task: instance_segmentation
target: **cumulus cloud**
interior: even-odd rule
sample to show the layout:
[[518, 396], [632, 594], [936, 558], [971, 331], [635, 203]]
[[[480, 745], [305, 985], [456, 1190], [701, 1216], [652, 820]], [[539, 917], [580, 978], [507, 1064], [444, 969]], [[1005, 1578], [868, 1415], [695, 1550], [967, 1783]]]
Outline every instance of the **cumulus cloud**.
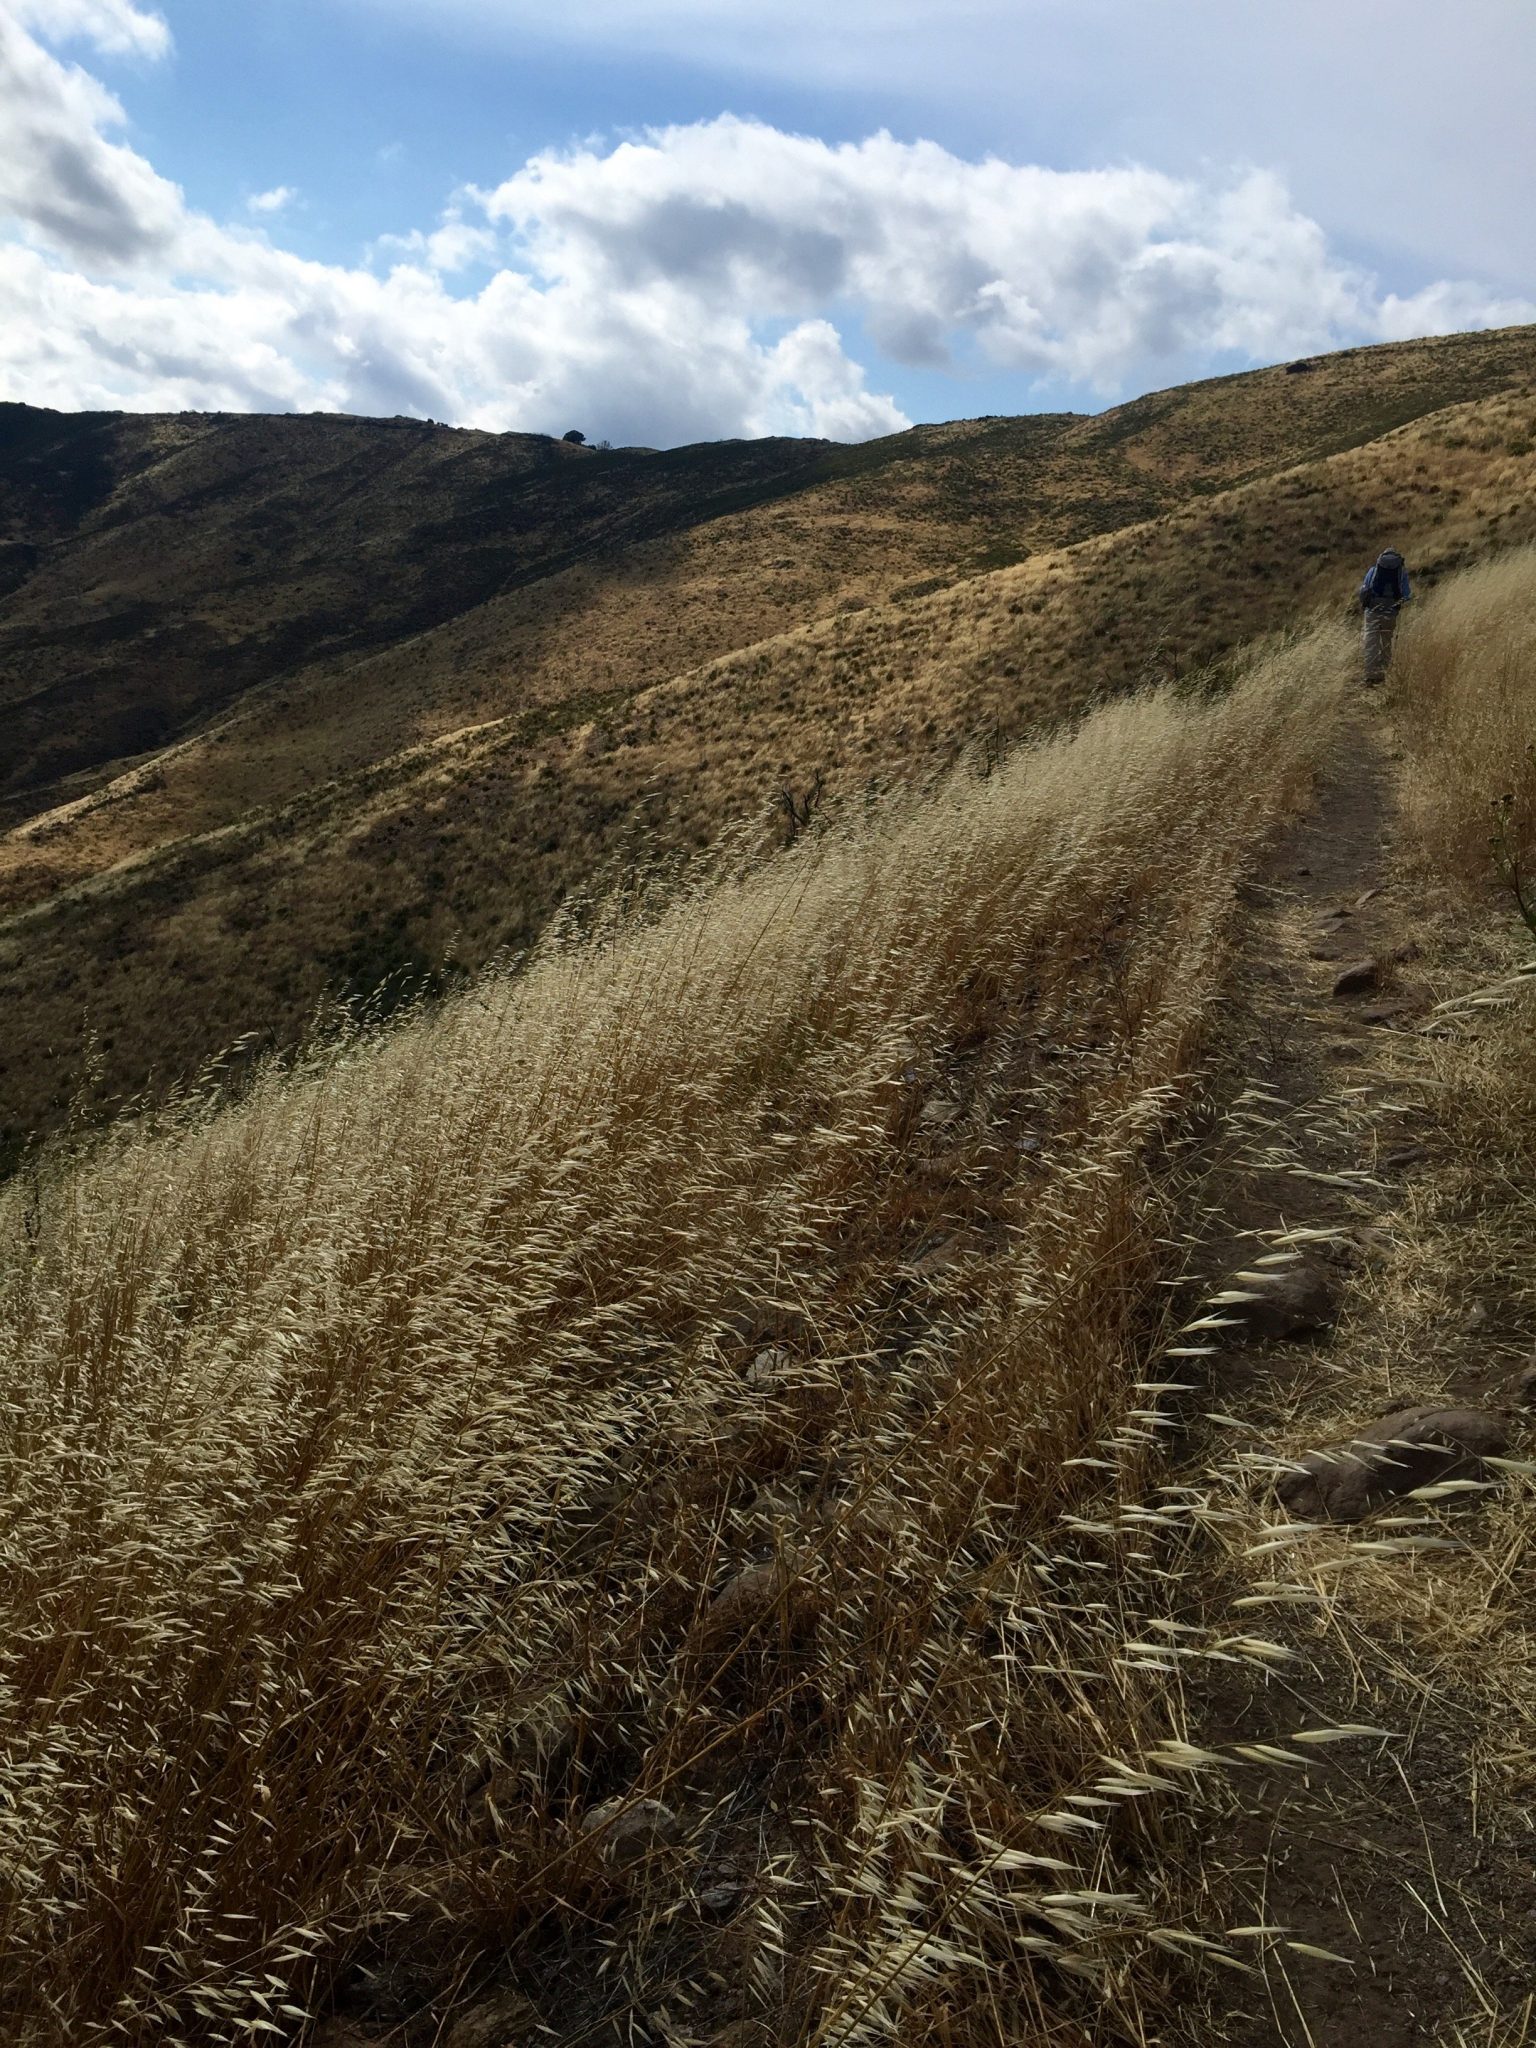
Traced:
[[167, 253], [184, 212], [181, 194], [132, 149], [107, 137], [123, 120], [122, 109], [112, 95], [85, 71], [49, 55], [9, 8], [14, 0], [0, 0], [0, 214], [69, 261], [123, 268]]
[[433, 272], [447, 274], [492, 262], [498, 254], [498, 237], [490, 227], [464, 220], [462, 206], [457, 201], [447, 208], [438, 227], [429, 231], [413, 230], [406, 234], [381, 236], [377, 252], [394, 259], [418, 257]]
[[[537, 41], [571, 61], [611, 64], [626, 53], [718, 78], [722, 103], [758, 96], [766, 78], [793, 92], [848, 94], [848, 105], [879, 104], [907, 132], [928, 127], [988, 138], [1031, 136], [1047, 161], [1082, 163], [1142, 160], [1185, 175], [1240, 157], [1278, 168], [1307, 212], [1423, 278], [1470, 267], [1522, 292], [1536, 269], [1536, 215], [1512, 166], [1528, 160], [1530, 79], [1536, 74], [1536, 8], [1508, 0], [1352, 0], [1295, 0], [1234, 10], [1231, 0], [837, 0], [779, 0], [771, 7], [740, 0], [446, 0], [327, 0], [356, 14], [392, 16], [414, 36], [472, 36], [497, 49], [524, 52]], [[1385, 35], [1378, 91], [1363, 84]]]
[[284, 184], [253, 195], [246, 202], [249, 211], [260, 216], [271, 216], [286, 210], [298, 196], [297, 188]]
[[[1081, 383], [1109, 394], [1222, 358], [1262, 360], [1342, 342], [1536, 316], [1523, 302], [1489, 300], [1469, 284], [1440, 283], [1410, 299], [1379, 296], [1369, 278], [1339, 259], [1275, 177], [1253, 172], [1214, 183], [1134, 167], [1065, 173], [876, 136], [839, 147], [732, 117], [656, 131], [615, 146], [539, 154], [493, 190], [457, 194], [437, 224], [388, 238], [356, 266], [305, 261], [271, 239], [291, 189], [279, 186], [250, 202], [263, 228], [211, 221], [121, 139], [122, 109], [100, 84], [25, 29], [18, 0], [0, 0], [0, 393], [61, 406], [402, 411], [492, 428], [558, 429], [577, 418], [589, 433], [662, 445], [720, 435], [789, 432], [856, 440], [906, 424], [843, 338], [857, 330], [885, 360], [932, 369], [980, 359], [1019, 375], [1022, 407], [1033, 379]], [[100, 38], [153, 18], [122, 0], [71, 0], [72, 17]]]
[[[1404, 302], [1378, 299], [1368, 276], [1333, 255], [1318, 224], [1297, 211], [1277, 177], [1250, 171], [1219, 187], [1138, 167], [1065, 172], [996, 160], [968, 162], [931, 143], [902, 143], [885, 134], [840, 146], [725, 117], [618, 145], [536, 157], [484, 199], [488, 215], [511, 228], [538, 274], [590, 296], [625, 296], [671, 285], [713, 312], [802, 317], [839, 302], [855, 305], [872, 340], [888, 358], [916, 366], [944, 366], [968, 343], [1001, 368], [1110, 391], [1189, 356], [1234, 354], [1255, 360], [1399, 331]], [[1463, 327], [1519, 316], [1519, 301], [1486, 302], [1472, 285], [1439, 285], [1412, 302], [1432, 322]]]
[[1003, 367], [1106, 384], [1197, 345], [1259, 354], [1300, 341], [1313, 343], [1357, 311], [1358, 290], [1311, 223], [1297, 220], [1275, 180], [1254, 176], [1219, 194], [1142, 169], [1065, 173], [992, 161], [968, 163], [933, 144], [900, 144], [886, 134], [839, 148], [756, 124], [725, 119], [667, 131], [610, 150], [539, 157], [484, 199], [489, 217], [509, 223], [540, 275], [590, 296], [625, 296], [672, 286], [707, 308], [785, 317], [853, 302], [882, 353], [910, 365], [943, 366], [966, 339]]

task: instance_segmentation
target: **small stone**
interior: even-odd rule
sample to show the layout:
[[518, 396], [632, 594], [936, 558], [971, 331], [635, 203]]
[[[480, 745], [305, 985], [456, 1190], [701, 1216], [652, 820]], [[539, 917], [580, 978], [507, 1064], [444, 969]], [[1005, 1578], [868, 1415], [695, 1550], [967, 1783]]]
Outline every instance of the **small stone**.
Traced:
[[1332, 985], [1332, 995], [1336, 998], [1371, 991], [1379, 985], [1380, 975], [1379, 963], [1373, 958], [1364, 958], [1351, 963], [1336, 976]]
[[1410, 1004], [1401, 1001], [1369, 1006], [1358, 1012], [1358, 1022], [1370, 1026], [1391, 1026], [1411, 1013], [1412, 1008]]
[[1421, 1163], [1429, 1157], [1428, 1147], [1420, 1143], [1412, 1143], [1395, 1148], [1384, 1155], [1382, 1163], [1388, 1170], [1398, 1170]]
[[735, 1876], [717, 1874], [695, 1894], [698, 1909], [709, 1918], [724, 1919], [734, 1912], [746, 1895], [746, 1885]]
[[617, 1869], [631, 1869], [678, 1842], [682, 1826], [673, 1810], [656, 1799], [619, 1797], [604, 1801], [584, 1818], [581, 1831], [586, 1837], [596, 1840], [606, 1863]]
[[1389, 1262], [1394, 1248], [1394, 1241], [1390, 1231], [1377, 1225], [1357, 1224], [1350, 1229], [1349, 1238], [1361, 1262], [1369, 1267], [1378, 1268]]
[[969, 1249], [957, 1235], [949, 1234], [903, 1263], [902, 1271], [910, 1278], [924, 1279], [933, 1277], [955, 1269], [965, 1263]]
[[1483, 1459], [1504, 1454], [1508, 1438], [1497, 1418], [1483, 1411], [1422, 1405], [1396, 1411], [1367, 1425], [1351, 1440], [1306, 1454], [1275, 1482], [1277, 1495], [1289, 1512], [1308, 1521], [1358, 1522], [1375, 1507], [1436, 1482], [1479, 1474]]
[[793, 1573], [781, 1560], [775, 1559], [747, 1567], [726, 1583], [709, 1603], [705, 1620], [710, 1632], [733, 1631], [752, 1626], [784, 1600], [793, 1582]]
[[1285, 1267], [1242, 1270], [1231, 1277], [1217, 1300], [1221, 1313], [1242, 1321], [1253, 1338], [1283, 1340], [1315, 1332], [1332, 1325], [1337, 1313], [1334, 1286], [1328, 1271], [1312, 1260], [1300, 1259]]
[[540, 2016], [533, 2004], [519, 1992], [503, 1990], [459, 2015], [439, 2038], [443, 2048], [530, 2048], [540, 2037]]
[[1325, 945], [1319, 945], [1309, 948], [1308, 957], [1314, 961], [1325, 962], [1336, 962], [1342, 957], [1339, 948]]
[[1515, 1405], [1527, 1409], [1536, 1409], [1536, 1361], [1522, 1370], [1515, 1384], [1514, 1395]]
[[743, 1373], [745, 1386], [757, 1393], [770, 1394], [781, 1389], [786, 1381], [791, 1356], [783, 1347], [770, 1347], [759, 1351]]
[[915, 1126], [919, 1132], [929, 1133], [945, 1129], [956, 1121], [961, 1115], [961, 1105], [952, 1098], [935, 1096], [928, 1099], [919, 1111]]
[[730, 1689], [771, 1681], [775, 1687], [782, 1682], [781, 1660], [799, 1656], [819, 1624], [820, 1602], [816, 1587], [807, 1581], [793, 1544], [788, 1544], [780, 1557], [744, 1567], [725, 1583], [693, 1623], [679, 1649], [677, 1667], [680, 1677]]

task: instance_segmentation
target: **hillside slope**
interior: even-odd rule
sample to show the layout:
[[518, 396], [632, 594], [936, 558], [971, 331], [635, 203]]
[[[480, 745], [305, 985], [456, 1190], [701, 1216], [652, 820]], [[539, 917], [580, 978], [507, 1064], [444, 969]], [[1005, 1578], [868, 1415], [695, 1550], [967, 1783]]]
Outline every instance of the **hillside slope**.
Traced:
[[[1217, 1018], [1243, 876], [1305, 783], [1337, 716], [1345, 649], [1329, 632], [1254, 667], [1225, 702], [1108, 705], [1078, 733], [675, 899], [660, 916], [560, 947], [399, 1024], [258, 1075], [239, 1104], [121, 1123], [80, 1161], [51, 1160], [0, 1189], [0, 1438], [12, 1492], [0, 1539], [0, 2034], [52, 2048], [299, 2041], [354, 2048], [687, 2041], [767, 2048], [889, 2040], [955, 2048], [1133, 2039], [1167, 2004], [1157, 1930], [1183, 1911], [1153, 1858], [1175, 1821], [1128, 1804], [1114, 1838], [1073, 1819], [1106, 1767], [1183, 1732], [1179, 1709], [1128, 1648], [1168, 1618], [1175, 1585], [1151, 1565], [1092, 1582], [1059, 1518], [1096, 1513], [1112, 1457], [1128, 1495], [1162, 1476], [1139, 1423], [1171, 1319], [1164, 1287], [1190, 1069]], [[1088, 1889], [1134, 1900], [1135, 1924], [1070, 1910]], [[490, 1987], [504, 2007], [453, 2032]]]
[[[489, 599], [554, 581], [578, 566], [608, 578], [639, 549], [638, 579], [665, 586], [684, 537], [711, 528], [701, 551], [732, 586], [712, 645], [695, 644], [704, 620], [692, 620], [676, 644], [636, 654], [633, 631], [580, 637], [606, 680], [656, 679], [847, 599], [890, 595], [904, 580], [983, 567], [1155, 515], [1187, 496], [1350, 446], [1430, 410], [1503, 388], [1531, 372], [1530, 337], [1517, 330], [1333, 356], [1304, 376], [1268, 371], [1157, 393], [1094, 419], [1053, 416], [926, 427], [857, 448], [791, 440], [716, 444], [665, 452], [583, 450], [538, 436], [485, 434], [420, 424], [312, 417], [58, 415], [0, 406], [0, 580], [10, 595], [0, 640], [0, 704], [16, 721], [2, 784], [13, 816], [59, 795], [58, 782], [179, 738], [255, 684], [465, 619]], [[527, 707], [527, 649], [512, 646], [494, 678], [460, 697], [453, 713]], [[397, 741], [429, 736], [438, 723], [419, 706], [403, 709]], [[563, 623], [590, 608], [579, 583], [551, 607]], [[486, 620], [497, 642], [550, 605]], [[741, 615], [751, 584], [764, 584], [758, 615]], [[789, 500], [796, 518], [770, 516]]]
[[[1332, 621], [1229, 662], [1224, 687], [1122, 693], [1056, 736], [691, 885], [378, 1031], [349, 1032], [255, 1072], [236, 1102], [195, 1099], [37, 1157], [0, 1189], [0, 1456], [0, 2033], [30, 2048], [242, 2048], [256, 2037], [301, 2048], [831, 2048], [1347, 2048], [1519, 2042], [1529, 2031], [1536, 1906], [1530, 1859], [1534, 1463], [1529, 1449], [1536, 1110], [1530, 935], [1489, 869], [1488, 791], [1505, 788], [1503, 847], [1523, 873], [1536, 857], [1536, 774], [1510, 774], [1528, 738], [1536, 550], [1502, 549], [1487, 523], [1461, 571], [1409, 615], [1388, 690], [1358, 688], [1354, 636]], [[1484, 1462], [1398, 1465], [1366, 1521], [1299, 1518], [1296, 1462], [1345, 1441], [1404, 1404], [1477, 1406]], [[1407, 444], [1451, 475], [1446, 425]]]
[[1531, 531], [1532, 330], [1368, 350], [1158, 394], [1094, 419], [1052, 417], [923, 428], [857, 449], [788, 442], [609, 453], [404, 424], [322, 420], [59, 420], [9, 409], [4, 513], [16, 583], [0, 631], [0, 705], [16, 733], [0, 859], [0, 992], [21, 1024], [0, 1068], [0, 1121], [10, 1141], [56, 1117], [92, 1065], [93, 1100], [176, 1078], [244, 1032], [290, 1040], [321, 996], [531, 943], [562, 896], [604, 862], [697, 847], [789, 786], [848, 790], [938, 767], [976, 739], [1039, 729], [1108, 690], [1197, 667], [1325, 597], [1343, 598], [1387, 530], [1431, 575], [1492, 535], [1513, 540]]

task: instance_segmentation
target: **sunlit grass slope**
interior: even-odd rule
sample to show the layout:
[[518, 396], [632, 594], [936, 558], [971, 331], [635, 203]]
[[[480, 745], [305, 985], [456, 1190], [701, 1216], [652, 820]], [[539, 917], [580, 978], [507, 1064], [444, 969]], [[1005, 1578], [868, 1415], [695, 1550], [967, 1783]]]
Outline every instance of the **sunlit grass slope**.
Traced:
[[[1429, 576], [1536, 530], [1529, 443], [1536, 412], [1536, 329], [1344, 352], [1294, 376], [1281, 367], [1156, 394], [1098, 417], [959, 422], [852, 449], [781, 442], [586, 458], [530, 441], [339, 421], [113, 423], [113, 436], [160, 434], [166, 445], [120, 449], [110, 494], [76, 531], [47, 541], [0, 629], [0, 714], [95, 763], [15, 794], [0, 845], [0, 998], [17, 1027], [0, 1049], [0, 1159], [67, 1112], [173, 1084], [241, 1035], [290, 1044], [327, 994], [480, 965], [498, 949], [530, 946], [560, 902], [606, 864], [697, 847], [793, 790], [928, 777], [974, 742], [1043, 730], [1106, 694], [1189, 672], [1322, 603], [1342, 606], [1388, 536]], [[118, 746], [104, 712], [150, 716], [153, 735]]]
[[[1514, 329], [1339, 352], [1295, 376], [1278, 367], [1161, 391], [1092, 418], [1046, 415], [929, 425], [858, 447], [779, 439], [656, 451], [580, 451], [546, 438], [337, 417], [66, 415], [0, 406], [0, 704], [13, 744], [0, 765], [0, 820], [54, 807], [136, 757], [190, 736], [260, 686], [319, 672], [291, 705], [308, 764], [332, 775], [448, 730], [598, 689], [634, 690], [847, 603], [881, 601], [919, 582], [947, 581], [1162, 514], [1188, 499], [1365, 443], [1408, 421], [1531, 380], [1536, 334]], [[294, 766], [252, 751], [244, 764], [246, 802], [273, 802], [304, 788]], [[406, 642], [415, 659], [374, 675], [368, 657]], [[361, 659], [366, 690], [342, 682]]]
[[492, 1979], [526, 2000], [528, 2039], [629, 2041], [657, 2021], [702, 2041], [980, 2043], [1136, 2038], [1165, 2019], [1189, 1922], [1149, 1753], [1184, 1734], [1165, 1666], [1144, 1649], [1178, 1598], [1165, 1549], [1106, 1579], [1059, 1518], [1133, 1505], [1156, 1484], [1167, 1276], [1179, 1268], [1181, 1158], [1234, 930], [1235, 889], [1325, 746], [1349, 654], [1331, 628], [1250, 664], [1224, 696], [1152, 694], [1099, 709], [1075, 732], [833, 828], [575, 938], [550, 937], [523, 973], [485, 978], [435, 1011], [258, 1076], [241, 1102], [122, 1125], [75, 1160], [57, 1153], [0, 1192], [0, 1418], [7, 1458], [1, 1682], [4, 2034], [21, 2043], [290, 2039], [332, 2006], [426, 2044]]
[[1421, 860], [1434, 871], [1465, 889], [1486, 891], [1502, 877], [1536, 913], [1536, 552], [1526, 547], [1503, 554], [1461, 576], [1405, 634], [1393, 690], [1410, 755], [1404, 783], [1405, 808]]

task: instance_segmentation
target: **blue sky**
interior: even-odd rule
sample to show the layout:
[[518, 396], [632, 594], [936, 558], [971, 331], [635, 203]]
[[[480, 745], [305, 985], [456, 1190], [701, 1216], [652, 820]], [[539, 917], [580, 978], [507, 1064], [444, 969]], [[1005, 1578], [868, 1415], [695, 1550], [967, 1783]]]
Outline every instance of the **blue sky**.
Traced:
[[586, 431], [651, 442], [782, 430], [855, 438], [918, 419], [1104, 404], [1143, 389], [1319, 348], [1536, 317], [1528, 103], [1536, 75], [1536, 12], [1507, 0], [1462, 0], [1453, 36], [1438, 0], [1303, 0], [1234, 12], [1228, 0], [780, 0], [772, 12], [719, 0], [371, 0], [0, 0], [0, 395], [59, 405], [412, 411], [482, 426]]
[[96, 66], [126, 101], [149, 159], [211, 211], [236, 213], [250, 193], [293, 183], [306, 195], [284, 238], [303, 253], [344, 261], [376, 236], [434, 220], [450, 192], [468, 182], [492, 186], [541, 149], [598, 135], [701, 120], [727, 109], [836, 140], [852, 140], [882, 125], [901, 127], [877, 93], [800, 91], [775, 79], [751, 80], [644, 53], [573, 51], [547, 35], [483, 35], [461, 19], [425, 26], [396, 13], [303, 0], [272, 0], [257, 8], [180, 3], [161, 8], [176, 38], [173, 56], [163, 65], [121, 59]]

